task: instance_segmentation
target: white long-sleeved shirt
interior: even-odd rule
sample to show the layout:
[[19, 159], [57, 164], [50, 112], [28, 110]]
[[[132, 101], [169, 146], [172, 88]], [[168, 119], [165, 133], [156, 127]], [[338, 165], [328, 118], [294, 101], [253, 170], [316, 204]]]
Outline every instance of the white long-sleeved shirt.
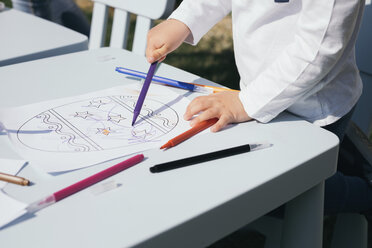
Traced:
[[176, 19], [184, 23], [190, 28], [191, 33], [185, 41], [195, 45], [210, 28], [230, 12], [232, 12], [233, 34], [235, 59], [241, 80], [239, 97], [248, 115], [257, 120], [265, 123], [271, 120], [284, 110], [288, 111], [320, 126], [331, 124], [350, 111], [360, 97], [362, 89], [362, 84], [356, 64], [354, 47], [358, 32], [364, 7], [364, 0], [291, 0], [287, 3], [278, 3], [273, 0], [184, 0], [169, 18]]

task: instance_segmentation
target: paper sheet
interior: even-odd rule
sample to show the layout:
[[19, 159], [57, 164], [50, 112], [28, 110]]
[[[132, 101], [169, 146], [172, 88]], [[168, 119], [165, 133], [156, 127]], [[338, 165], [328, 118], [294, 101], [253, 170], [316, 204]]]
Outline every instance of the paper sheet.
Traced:
[[[27, 162], [23, 160], [21, 160], [3, 159], [0, 158], [0, 172], [12, 175], [16, 175], [25, 164]], [[8, 182], [1, 181], [0, 179], [0, 189], [2, 189], [7, 183]]]
[[0, 113], [0, 121], [6, 130], [17, 152], [24, 158], [48, 172], [58, 172], [76, 169], [112, 159], [136, 153], [153, 148], [158, 148], [170, 139], [190, 128], [188, 123], [182, 117], [189, 102], [186, 98], [175, 93], [165, 86], [151, 84], [140, 114], [134, 126], [131, 126], [135, 104], [142, 86], [141, 84], [126, 85], [78, 96], [33, 104], [14, 108], [2, 109]]
[[[10, 197], [1, 190], [1, 189], [8, 183], [0, 180], [0, 228], [15, 219], [27, 212], [25, 209], [27, 204], [16, 200]], [[22, 160], [0, 159], [0, 172], [12, 175], [16, 175], [24, 165], [25, 165], [26, 161]]]
[[24, 203], [16, 200], [10, 197], [4, 193], [0, 190], [0, 228], [27, 212], [26, 211], [27, 204]]

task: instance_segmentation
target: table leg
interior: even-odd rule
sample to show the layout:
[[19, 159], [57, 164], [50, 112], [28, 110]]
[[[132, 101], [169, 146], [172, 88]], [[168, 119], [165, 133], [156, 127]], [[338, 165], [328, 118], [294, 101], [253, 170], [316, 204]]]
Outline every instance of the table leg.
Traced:
[[322, 248], [323, 225], [324, 191], [324, 182], [322, 182], [287, 203], [285, 209], [285, 215], [281, 243], [281, 247], [290, 248]]

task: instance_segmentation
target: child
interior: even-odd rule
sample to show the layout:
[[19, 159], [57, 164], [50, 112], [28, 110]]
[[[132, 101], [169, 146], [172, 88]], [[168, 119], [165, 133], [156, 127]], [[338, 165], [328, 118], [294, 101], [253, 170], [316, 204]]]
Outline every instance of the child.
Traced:
[[[220, 120], [210, 129], [214, 132], [219, 131], [228, 124], [242, 122], [254, 119], [265, 124], [285, 110], [306, 120], [334, 132], [342, 140], [347, 125], [350, 119], [352, 111], [362, 92], [362, 84], [355, 61], [354, 48], [364, 6], [364, 0], [252, 0], [248, 1], [234, 0], [184, 0], [168, 19], [149, 31], [146, 55], [149, 62], [165, 59], [166, 55], [174, 50], [184, 41], [195, 45], [207, 31], [227, 14], [232, 11], [233, 34], [235, 59], [240, 76], [240, 92], [223, 92], [195, 98], [188, 106], [184, 117], [192, 126], [201, 121], [216, 117]], [[365, 182], [359, 177], [358, 186], [352, 190], [368, 192], [368, 202], [355, 206], [355, 200], [351, 194], [346, 195], [350, 182], [355, 182], [338, 171], [326, 188], [326, 193], [329, 200], [325, 207], [326, 211], [333, 212], [366, 210], [372, 206], [372, 193]], [[341, 188], [345, 191], [333, 194]]]

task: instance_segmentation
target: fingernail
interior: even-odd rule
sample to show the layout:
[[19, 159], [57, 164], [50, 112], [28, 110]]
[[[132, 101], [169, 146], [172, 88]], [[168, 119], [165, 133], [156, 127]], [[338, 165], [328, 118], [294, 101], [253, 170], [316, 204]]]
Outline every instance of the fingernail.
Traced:
[[155, 61], [154, 57], [149, 57], [148, 60], [149, 63], [153, 63]]

